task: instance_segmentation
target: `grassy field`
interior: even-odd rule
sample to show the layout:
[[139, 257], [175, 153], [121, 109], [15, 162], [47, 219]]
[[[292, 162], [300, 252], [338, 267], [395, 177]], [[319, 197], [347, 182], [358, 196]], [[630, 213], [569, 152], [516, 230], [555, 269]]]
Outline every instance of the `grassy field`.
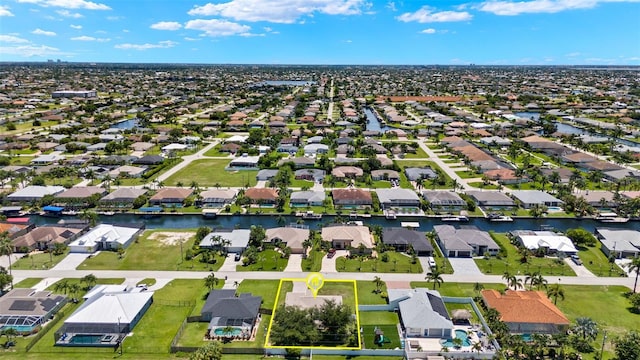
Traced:
[[[474, 283], [442, 283], [440, 287], [435, 287], [443, 296], [460, 297], [473, 297], [479, 295], [474, 289]], [[433, 289], [433, 283], [424, 281], [418, 282], [411, 282], [410, 284], [412, 288], [424, 288]], [[482, 285], [484, 289], [488, 289], [503, 290], [506, 288], [506, 284], [494, 283], [485, 283], [480, 285]]]
[[268, 249], [259, 253], [257, 262], [253, 264], [247, 266], [241, 265], [236, 265], [236, 271], [283, 271], [286, 267], [288, 263], [288, 259], [281, 256], [282, 254], [272, 249]]
[[318, 249], [314, 249], [309, 252], [307, 258], [303, 259], [301, 265], [302, 271], [318, 272], [321, 271], [322, 260], [325, 255], [324, 251]]
[[216, 262], [213, 264], [199, 262], [199, 255], [191, 260], [181, 260], [181, 252], [179, 243], [171, 245], [163, 242], [161, 238], [151, 240], [149, 237], [158, 232], [167, 233], [176, 232], [185, 233], [189, 233], [189, 237], [185, 241], [182, 246], [183, 254], [189, 249], [191, 249], [195, 241], [195, 232], [187, 230], [176, 230], [159, 229], [155, 230], [148, 230], [135, 242], [129, 246], [121, 260], [116, 252], [104, 251], [86, 260], [78, 266], [78, 270], [86, 270], [90, 269], [99, 270], [107, 270], [111, 269], [120, 270], [174, 270], [217, 271], [222, 265], [224, 261], [223, 257], [216, 253]]
[[364, 281], [360, 280], [356, 282], [358, 294], [358, 304], [363, 305], [370, 305], [385, 304], [387, 303], [386, 299], [381, 296], [383, 292], [386, 293], [387, 289], [386, 284], [383, 284], [380, 290], [381, 293], [376, 293], [376, 287], [372, 280], [370, 281]]
[[590, 247], [578, 247], [579, 251], [579, 255], [585, 267], [595, 275], [605, 277], [613, 276], [614, 277], [621, 276], [625, 273], [616, 263], [609, 263], [607, 256], [600, 250], [601, 243], [597, 240], [596, 246]]
[[562, 261], [559, 261], [555, 258], [540, 258], [533, 256], [529, 256], [526, 263], [521, 262], [521, 256], [515, 246], [510, 243], [505, 233], [496, 233], [490, 232], [491, 236], [501, 248], [505, 250], [507, 255], [500, 259], [493, 257], [486, 259], [475, 259], [475, 261], [481, 271], [486, 274], [502, 274], [508, 271], [512, 274], [518, 274], [523, 275], [527, 273], [538, 272], [546, 276], [554, 275], [569, 276], [576, 276], [571, 268]]
[[403, 273], [421, 273], [423, 270], [419, 262], [412, 264], [411, 258], [403, 254], [391, 251], [384, 252], [389, 255], [389, 261], [385, 262], [381, 260], [381, 254], [378, 258], [374, 259], [360, 258], [347, 259], [346, 257], [340, 257], [336, 259], [336, 269], [341, 272], [367, 272], [390, 273], [396, 272]]
[[63, 254], [59, 255], [54, 255], [51, 253], [41, 253], [30, 255], [26, 255], [21, 258], [17, 261], [12, 264], [11, 268], [15, 270], [22, 270], [45, 269], [49, 269], [55, 266], [66, 257], [69, 252], [67, 249]]
[[231, 187], [243, 187], [247, 182], [251, 186], [256, 184], [256, 179], [257, 171], [228, 171], [224, 168], [229, 164], [229, 160], [223, 159], [204, 159], [200, 160], [196, 160], [192, 162], [184, 168], [171, 176], [165, 181], [165, 185], [172, 186], [181, 181], [186, 187], [194, 181], [201, 186], [214, 187], [212, 186]]
[[23, 280], [15, 284], [14, 283], [14, 288], [30, 288], [41, 282], [44, 278], [27, 278]]

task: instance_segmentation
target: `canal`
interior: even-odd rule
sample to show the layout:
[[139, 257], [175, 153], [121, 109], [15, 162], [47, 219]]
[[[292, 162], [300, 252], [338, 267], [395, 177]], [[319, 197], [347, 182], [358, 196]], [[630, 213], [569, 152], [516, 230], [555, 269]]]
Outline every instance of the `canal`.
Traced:
[[[247, 229], [254, 225], [260, 225], [266, 228], [282, 226], [298, 222], [302, 222], [314, 231], [335, 222], [336, 216], [325, 215], [321, 220], [303, 220], [298, 217], [287, 215], [221, 215], [215, 218], [204, 218], [200, 214], [186, 215], [162, 215], [151, 217], [144, 215], [117, 214], [112, 216], [101, 216], [99, 221], [113, 224], [139, 222], [145, 223], [147, 228], [153, 229], [160, 228], [171, 228], [180, 229], [207, 226], [213, 228], [240, 228]], [[413, 217], [399, 218], [395, 220], [389, 220], [383, 217], [377, 216], [369, 218], [357, 218], [366, 225], [379, 225], [385, 227], [400, 227], [402, 222], [419, 222], [419, 231], [431, 231], [434, 225], [447, 224], [458, 226], [473, 226], [485, 231], [507, 232], [513, 230], [539, 230], [544, 227], [548, 227], [562, 231], [572, 228], [582, 228], [592, 232], [597, 227], [622, 228], [640, 230], [640, 222], [634, 221], [626, 223], [603, 223], [590, 219], [581, 219], [533, 218], [517, 219], [512, 222], [492, 222], [483, 218], [470, 218], [470, 222], [462, 223], [445, 223], [437, 218]], [[30, 218], [36, 225], [53, 224], [60, 220], [59, 218], [43, 217], [35, 215]]]

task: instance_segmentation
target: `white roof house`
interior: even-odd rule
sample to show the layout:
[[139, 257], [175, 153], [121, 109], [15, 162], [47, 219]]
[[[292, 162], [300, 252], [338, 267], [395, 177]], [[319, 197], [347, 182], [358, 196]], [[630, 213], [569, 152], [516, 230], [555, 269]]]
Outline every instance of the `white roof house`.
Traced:
[[[251, 231], [248, 229], [235, 229], [231, 231], [216, 231], [208, 234], [200, 243], [200, 247], [211, 248], [224, 247], [228, 252], [237, 253], [242, 253], [248, 245]], [[228, 245], [223, 243], [228, 240]]]
[[28, 186], [7, 196], [7, 199], [11, 201], [29, 201], [38, 200], [42, 198], [47, 195], [54, 195], [62, 192], [66, 190], [63, 186]]
[[562, 252], [566, 254], [573, 254], [577, 253], [577, 250], [572, 242], [568, 237], [549, 231], [522, 231], [520, 232], [516, 232], [517, 238], [524, 247], [531, 250], [536, 250], [539, 248], [545, 248], [553, 252]]
[[114, 250], [121, 246], [125, 249], [131, 243], [144, 228], [142, 225], [128, 226], [118, 226], [107, 224], [100, 224], [87, 233], [69, 244], [70, 251], [76, 253], [92, 253], [100, 249], [105, 250]]
[[189, 147], [187, 145], [181, 144], [173, 143], [162, 147], [162, 151], [180, 151], [185, 150]]

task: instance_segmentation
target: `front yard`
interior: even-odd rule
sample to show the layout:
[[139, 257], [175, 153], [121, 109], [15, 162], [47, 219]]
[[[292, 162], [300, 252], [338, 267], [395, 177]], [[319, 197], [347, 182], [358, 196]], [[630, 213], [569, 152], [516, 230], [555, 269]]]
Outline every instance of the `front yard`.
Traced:
[[[340, 272], [365, 272], [388, 273], [398, 272], [399, 273], [421, 273], [423, 270], [418, 260], [415, 264], [412, 263], [412, 259], [404, 254], [391, 251], [386, 252], [378, 255], [378, 258], [374, 259], [370, 259], [366, 257], [353, 257], [355, 258], [340, 257], [336, 259], [336, 269]], [[388, 257], [388, 261], [383, 261], [383, 256], [385, 253]]]

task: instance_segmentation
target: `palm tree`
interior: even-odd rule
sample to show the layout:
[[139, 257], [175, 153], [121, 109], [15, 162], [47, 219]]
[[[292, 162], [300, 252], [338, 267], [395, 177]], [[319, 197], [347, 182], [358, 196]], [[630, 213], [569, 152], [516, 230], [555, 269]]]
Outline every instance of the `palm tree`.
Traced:
[[218, 283], [218, 279], [216, 278], [214, 273], [210, 273], [205, 279], [205, 286], [211, 291], [217, 284]]
[[[8, 269], [9, 271], [9, 275], [13, 275], [11, 273], [11, 256], [13, 253], [13, 245], [11, 240], [7, 231], [3, 231], [5, 232], [0, 233], [0, 255], [7, 255], [9, 260], [9, 265]], [[11, 282], [11, 286], [13, 289], [13, 279]]]
[[521, 279], [514, 275], [511, 275], [508, 271], [503, 274], [502, 278], [507, 281], [507, 287], [509, 288], [513, 287], [513, 290], [521, 289], [523, 287], [522, 283], [522, 279]]
[[69, 291], [69, 284], [67, 280], [61, 280], [57, 282], [56, 282], [54, 286], [54, 291], [57, 292], [63, 292], [66, 296], [68, 289]]
[[480, 297], [480, 293], [484, 288], [483, 284], [476, 282], [474, 285], [474, 291], [476, 291], [478, 297], [479, 295]]
[[565, 295], [563, 288], [559, 285], [561, 284], [554, 284], [552, 287], [547, 290], [547, 296], [554, 299], [554, 306], [557, 302], [558, 297], [559, 298], [564, 301]]
[[436, 267], [426, 274], [426, 275], [425, 279], [430, 282], [433, 282], [433, 290], [435, 290], [437, 285], [439, 288], [444, 281], [442, 277], [442, 272]]
[[536, 286], [536, 290], [540, 290], [540, 287], [544, 287], [546, 290], [548, 283], [548, 282], [543, 276], [543, 275], [538, 272], [537, 272], [533, 274], [535, 275], [531, 281], [531, 286]]
[[68, 291], [72, 298], [72, 302], [77, 302], [77, 295], [81, 288], [79, 284], [74, 282], [69, 285], [68, 286]]
[[375, 275], [373, 282], [376, 287], [375, 293], [380, 293], [382, 288], [384, 285], [384, 281], [382, 281], [380, 277], [376, 276]]
[[640, 274], [640, 256], [637, 256], [633, 258], [631, 262], [626, 264], [625, 267], [628, 269], [629, 273], [635, 272], [636, 274], [634, 283], [633, 292], [634, 294], [636, 291], [636, 287], [638, 282], [638, 278]]
[[82, 282], [86, 284], [86, 288], [89, 289], [93, 287], [96, 284], [97, 280], [96, 276], [93, 274], [88, 274], [80, 279], [80, 282]]
[[587, 340], [587, 339], [591, 341], [595, 340], [598, 334], [598, 328], [597, 323], [590, 318], [586, 317], [579, 317], [576, 319], [576, 323], [572, 329], [573, 333], [580, 334], [583, 340]]

